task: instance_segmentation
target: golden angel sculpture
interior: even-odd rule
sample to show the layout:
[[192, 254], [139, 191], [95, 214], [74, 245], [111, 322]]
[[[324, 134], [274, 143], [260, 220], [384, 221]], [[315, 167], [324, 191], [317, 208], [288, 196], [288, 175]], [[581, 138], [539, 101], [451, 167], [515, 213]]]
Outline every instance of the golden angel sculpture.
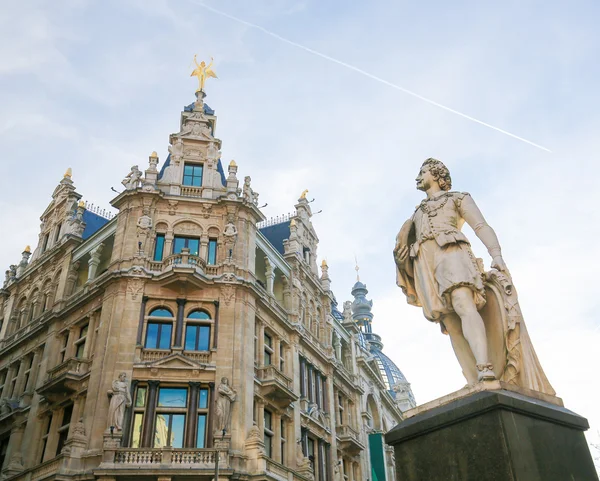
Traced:
[[[440, 325], [443, 332], [449, 334], [451, 343], [468, 383], [472, 385], [480, 381], [496, 379], [525, 388], [551, 395], [556, 395], [539, 362], [528, 334], [511, 277], [502, 257], [498, 238], [468, 193], [450, 191], [452, 183], [449, 171], [441, 161], [430, 158], [424, 162], [416, 179], [418, 189], [426, 192], [426, 197], [404, 225], [397, 236], [394, 256], [397, 267], [397, 282], [406, 296], [409, 304], [422, 307], [425, 318]], [[460, 230], [465, 221], [471, 227], [492, 256], [492, 270], [485, 272], [481, 260], [475, 258], [467, 238]]]
[[218, 78], [214, 70], [212, 70], [213, 59], [211, 56], [211, 60], [208, 65], [202, 60], [199, 64], [197, 61], [197, 55], [194, 55], [194, 62], [196, 67], [190, 76], [194, 76], [198, 78], [199, 83], [199, 87], [197, 91], [204, 91], [204, 86], [206, 79], [211, 78]]

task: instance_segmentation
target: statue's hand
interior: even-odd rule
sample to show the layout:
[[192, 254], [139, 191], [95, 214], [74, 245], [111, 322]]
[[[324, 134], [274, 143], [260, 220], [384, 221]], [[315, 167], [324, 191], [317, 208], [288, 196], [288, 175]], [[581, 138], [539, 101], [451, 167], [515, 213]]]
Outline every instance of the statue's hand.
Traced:
[[494, 257], [491, 264], [491, 267], [496, 269], [501, 272], [506, 272], [507, 268], [502, 256], [499, 255]]
[[400, 247], [400, 249], [395, 249], [395, 257], [398, 262], [404, 262], [406, 259], [408, 255], [409, 249], [408, 251], [408, 246], [404, 245], [405, 246]]

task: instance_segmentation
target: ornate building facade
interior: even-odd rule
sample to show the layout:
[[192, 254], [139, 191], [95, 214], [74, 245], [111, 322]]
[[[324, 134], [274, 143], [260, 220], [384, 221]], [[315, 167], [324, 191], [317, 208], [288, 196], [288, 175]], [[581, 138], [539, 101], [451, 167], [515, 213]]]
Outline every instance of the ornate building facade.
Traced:
[[135, 166], [123, 181], [124, 190], [110, 202], [118, 213], [113, 216], [82, 202], [69, 170], [53, 192], [51, 202], [42, 215], [39, 239], [33, 254], [27, 247], [17, 265], [10, 266], [0, 296], [0, 463], [2, 480], [35, 481], [55, 479], [150, 480], [213, 479], [218, 468], [219, 479], [353, 481], [394, 479], [393, 457], [381, 435], [401, 420], [402, 411], [415, 405], [410, 386], [400, 371], [383, 353], [381, 339], [371, 331], [373, 315], [365, 284], [357, 281], [341, 313], [333, 293], [326, 263], [317, 264], [318, 237], [311, 222], [311, 207], [303, 194], [291, 215], [266, 222], [248, 176], [240, 183], [233, 160], [225, 174], [220, 159], [221, 141], [215, 137], [216, 117], [198, 91], [196, 101], [182, 110], [179, 132], [169, 136], [169, 154], [159, 172], [156, 152], [151, 155], [145, 173]]

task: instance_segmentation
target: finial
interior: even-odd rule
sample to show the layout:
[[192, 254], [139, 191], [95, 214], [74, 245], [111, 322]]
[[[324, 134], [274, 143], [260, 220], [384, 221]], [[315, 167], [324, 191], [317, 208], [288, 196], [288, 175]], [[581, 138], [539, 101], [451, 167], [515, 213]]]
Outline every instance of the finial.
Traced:
[[81, 200], [78, 203], [78, 207], [81, 208], [85, 208], [85, 201]]
[[328, 267], [328, 265], [325, 259], [324, 258], [321, 265], [322, 269], [327, 269]]
[[213, 62], [213, 57], [207, 66], [203, 60], [199, 64], [197, 61], [197, 55], [195, 55], [193, 60], [196, 66], [190, 76], [197, 76], [199, 83], [199, 87], [196, 92], [203, 92], [205, 80], [212, 77], [214, 78], [218, 78], [215, 72], [211, 69]]
[[359, 268], [360, 270], [358, 263], [356, 255], [355, 258], [355, 269], [357, 274], [356, 279], [358, 283], [360, 281], [359, 272]]
[[24, 250], [24, 253], [29, 253], [31, 252], [31, 248], [30, 245], [27, 245]]
[[150, 156], [152, 158], [158, 158], [158, 155], [156, 151], [153, 151]]
[[237, 162], [236, 164], [235, 160], [232, 159], [229, 164], [230, 167], [237, 167]]
[[292, 218], [290, 222], [290, 227], [294, 227], [296, 226], [296, 222], [294, 218]]
[[70, 166], [66, 171], [64, 175], [64, 178], [69, 178], [69, 180], [72, 176], [72, 169]]
[[302, 193], [300, 197], [300, 199], [306, 199], [306, 196], [309, 191], [307, 190], [309, 189], [305, 189]]

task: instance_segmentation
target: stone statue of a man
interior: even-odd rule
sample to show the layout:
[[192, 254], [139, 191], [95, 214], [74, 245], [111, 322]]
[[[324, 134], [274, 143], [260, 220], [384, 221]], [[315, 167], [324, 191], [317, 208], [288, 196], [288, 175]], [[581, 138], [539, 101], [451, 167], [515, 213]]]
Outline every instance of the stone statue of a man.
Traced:
[[[424, 162], [416, 179], [418, 189], [424, 191], [427, 196], [418, 207], [399, 235], [394, 253], [398, 266], [414, 278], [414, 300], [422, 306], [425, 317], [431, 321], [443, 323], [443, 327], [450, 335], [455, 352], [462, 362], [459, 352], [470, 350], [475, 358], [478, 380], [495, 378], [488, 356], [485, 327], [478, 310], [485, 302], [484, 286], [481, 273], [466, 237], [460, 230], [465, 220], [487, 248], [493, 259], [492, 266], [502, 271], [506, 269], [496, 234], [486, 221], [469, 194], [450, 191], [451, 179], [449, 171], [441, 161], [430, 158]], [[408, 246], [406, 230], [414, 229], [415, 242]], [[461, 366], [465, 370], [472, 371], [472, 366]], [[459, 317], [447, 315], [455, 312]]]
[[[394, 256], [397, 267], [397, 282], [406, 296], [409, 304], [422, 307], [425, 318], [441, 325], [442, 331], [449, 334], [453, 348], [469, 384], [498, 378], [504, 381], [550, 394], [554, 392], [540, 366], [528, 336], [509, 274], [501, 254], [501, 249], [496, 235], [469, 194], [450, 191], [452, 182], [449, 171], [441, 161], [430, 158], [424, 162], [416, 179], [418, 189], [425, 192], [426, 196], [409, 220], [405, 222], [396, 239]], [[472, 252], [468, 239], [460, 230], [465, 221], [473, 229], [492, 257], [492, 271], [485, 273]], [[504, 296], [490, 305], [486, 306], [487, 295]], [[491, 283], [503, 281], [502, 289], [493, 289]]]
[[126, 381], [126, 373], [121, 372], [117, 380], [113, 381], [112, 386], [112, 390], [107, 391], [111, 397], [108, 414], [108, 427], [113, 427], [118, 431], [122, 431], [125, 408], [130, 407], [132, 403], [128, 384]]

